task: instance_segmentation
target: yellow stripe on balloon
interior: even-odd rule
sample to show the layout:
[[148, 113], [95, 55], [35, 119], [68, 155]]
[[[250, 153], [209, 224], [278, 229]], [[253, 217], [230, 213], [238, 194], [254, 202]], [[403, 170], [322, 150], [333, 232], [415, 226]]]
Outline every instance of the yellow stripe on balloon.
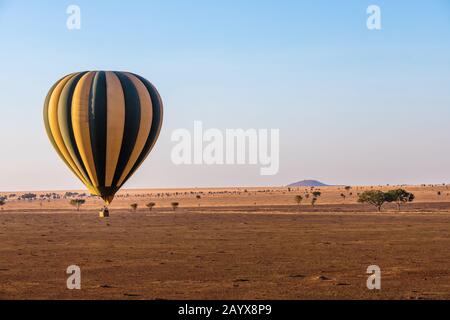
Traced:
[[119, 78], [112, 72], [106, 72], [107, 96], [107, 142], [106, 151], [105, 186], [110, 187], [112, 183], [115, 173], [119, 157], [122, 144], [125, 122], [125, 100], [123, 90]]
[[49, 102], [48, 113], [48, 117], [50, 129], [52, 135], [57, 147], [68, 164], [82, 182], [86, 184], [90, 183], [86, 180], [78, 169], [66, 147], [60, 131], [58, 117], [58, 108], [60, 95], [65, 85], [74, 75], [73, 74], [65, 77], [57, 84], [52, 93]]
[[91, 87], [95, 72], [89, 72], [81, 77], [75, 88], [72, 100], [72, 111], [71, 109], [73, 131], [76, 143], [84, 165], [89, 176], [92, 185], [97, 194], [100, 193], [98, 189], [99, 183], [97, 178], [96, 169], [93, 156], [91, 143], [89, 123], [89, 100]]
[[117, 184], [120, 187], [129, 173], [132, 169], [139, 157], [147, 141], [150, 132], [153, 114], [152, 111], [152, 104], [150, 95], [145, 86], [137, 77], [129, 73], [124, 74], [130, 79], [137, 90], [139, 96], [140, 106], [140, 124], [136, 140], [135, 145], [125, 168]]
[[49, 91], [45, 100], [44, 107], [44, 111], [43, 115], [44, 119], [44, 124], [47, 135], [52, 145], [56, 151], [58, 155], [68, 167], [75, 175], [77, 175], [75, 171], [71, 168], [69, 164], [62, 154], [57, 145], [55, 141], [50, 128], [48, 112], [50, 98], [53, 91], [56, 86], [59, 82], [59, 80]]
[[[89, 182], [89, 179], [75, 153], [74, 149], [77, 146], [72, 146], [72, 144], [69, 137], [69, 133], [64, 134], [64, 129], [68, 132], [69, 128], [64, 128], [62, 125], [67, 123], [64, 120], [62, 111], [64, 110], [66, 105], [66, 101], [63, 101], [61, 96], [58, 105], [58, 121], [61, 134], [67, 150], [71, 157], [78, 170], [83, 177], [85, 182]], [[73, 81], [75, 77], [81, 73], [77, 73], [72, 78], [68, 80], [65, 86], [66, 87]], [[62, 92], [65, 89], [63, 88]]]

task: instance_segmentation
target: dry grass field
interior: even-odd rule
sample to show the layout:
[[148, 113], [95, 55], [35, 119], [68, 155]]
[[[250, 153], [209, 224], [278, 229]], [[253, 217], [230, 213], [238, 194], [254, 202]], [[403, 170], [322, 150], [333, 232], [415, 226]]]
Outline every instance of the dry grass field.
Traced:
[[[395, 187], [353, 187], [349, 190], [339, 187], [322, 187], [313, 189], [323, 192], [314, 208], [304, 194], [311, 193], [311, 188], [254, 188], [151, 190], [127, 190], [120, 192], [110, 207], [111, 217], [103, 220], [97, 216], [102, 201], [89, 196], [79, 212], [63, 196], [65, 192], [56, 192], [61, 198], [29, 201], [16, 199], [24, 192], [0, 193], [9, 199], [0, 212], [0, 299], [280, 299], [450, 299], [450, 190], [447, 185], [434, 186], [402, 186], [416, 195], [415, 202], [405, 205], [399, 213], [394, 204], [386, 204], [380, 214], [371, 206], [356, 203], [358, 192], [374, 189], [387, 190]], [[67, 290], [66, 285], [66, 267], [74, 264], [81, 267], [82, 290]], [[368, 290], [366, 269], [370, 265], [380, 265], [382, 275], [381, 290]], [[296, 194], [305, 197], [300, 206], [295, 201]], [[144, 205], [149, 202], [157, 203], [151, 212]], [[180, 206], [175, 211], [170, 207], [175, 200]], [[139, 204], [136, 212], [130, 209], [132, 203]], [[49, 192], [34, 192], [38, 196]]]

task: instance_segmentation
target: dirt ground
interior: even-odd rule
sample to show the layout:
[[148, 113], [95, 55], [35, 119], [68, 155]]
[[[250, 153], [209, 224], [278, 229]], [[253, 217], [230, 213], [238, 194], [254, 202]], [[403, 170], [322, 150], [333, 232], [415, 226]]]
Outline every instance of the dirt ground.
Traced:
[[[356, 203], [356, 193], [362, 190], [344, 191], [341, 187], [321, 188], [322, 194], [314, 208], [306, 202], [297, 207], [294, 199], [296, 194], [304, 194], [306, 187], [289, 191], [283, 188], [258, 193], [262, 189], [236, 190], [205, 192], [200, 199], [185, 191], [172, 191], [164, 198], [155, 196], [156, 191], [124, 191], [111, 207], [111, 218], [99, 219], [96, 208], [102, 203], [91, 197], [78, 213], [66, 199], [46, 201], [9, 201], [0, 212], [0, 299], [450, 299], [450, 203], [445, 186], [405, 188], [416, 193], [416, 202], [405, 206], [399, 213], [393, 205], [387, 205], [382, 213], [375, 212], [373, 208]], [[66, 269], [70, 264], [81, 267], [81, 290], [68, 290]], [[366, 268], [377, 264], [381, 269], [381, 290], [368, 290]], [[142, 205], [149, 200], [158, 203], [151, 212]], [[175, 212], [170, 207], [170, 202], [176, 199], [181, 205]], [[128, 208], [131, 202], [139, 202], [139, 208], [135, 213]], [[343, 199], [341, 192], [354, 194]]]

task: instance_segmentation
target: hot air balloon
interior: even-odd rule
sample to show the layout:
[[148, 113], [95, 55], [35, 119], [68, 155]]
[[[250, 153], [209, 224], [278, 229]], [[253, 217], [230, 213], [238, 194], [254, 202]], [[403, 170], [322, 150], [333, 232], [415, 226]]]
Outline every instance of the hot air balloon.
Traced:
[[157, 90], [149, 81], [138, 75], [127, 72], [98, 71], [70, 73], [54, 84], [47, 95], [44, 106], [44, 123], [50, 141], [63, 161], [92, 194], [100, 196], [108, 206], [117, 192], [141, 165], [152, 149], [159, 135], [163, 117], [163, 108], [162, 101]]

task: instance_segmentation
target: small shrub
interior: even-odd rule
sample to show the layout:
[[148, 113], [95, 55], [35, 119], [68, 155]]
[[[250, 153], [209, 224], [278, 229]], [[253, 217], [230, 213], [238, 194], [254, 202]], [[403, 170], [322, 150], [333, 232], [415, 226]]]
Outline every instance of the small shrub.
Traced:
[[179, 206], [179, 202], [172, 202], [171, 205], [174, 212]]

